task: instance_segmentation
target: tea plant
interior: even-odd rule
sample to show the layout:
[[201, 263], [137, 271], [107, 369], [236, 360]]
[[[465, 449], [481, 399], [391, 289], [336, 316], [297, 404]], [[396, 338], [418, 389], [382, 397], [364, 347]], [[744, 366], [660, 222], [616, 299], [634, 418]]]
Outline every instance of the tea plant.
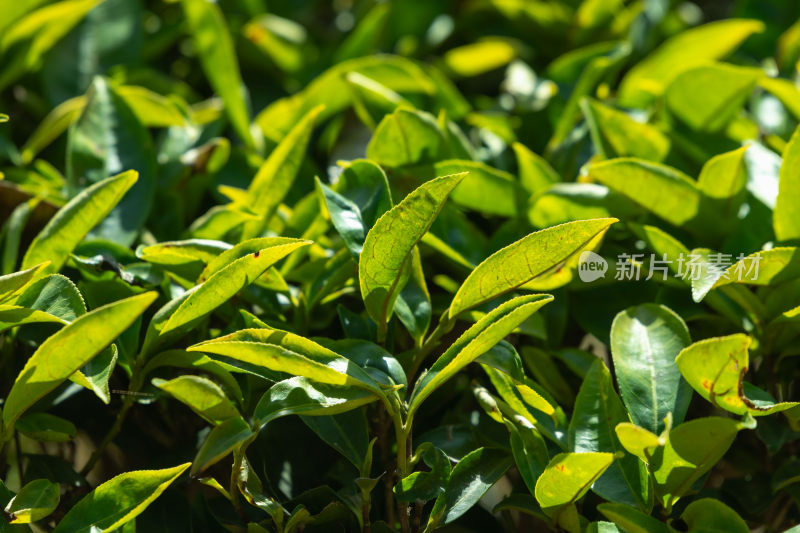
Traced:
[[0, 531], [295, 532], [569, 531], [647, 533], [785, 531], [800, 521], [800, 410], [796, 388], [800, 335], [800, 23], [794, 2], [693, 5], [662, 1], [438, 2], [309, 2], [262, 5], [259, 0], [36, 0], [8, 3], [0, 17], [0, 224], [0, 395], [3, 399], [0, 432]]

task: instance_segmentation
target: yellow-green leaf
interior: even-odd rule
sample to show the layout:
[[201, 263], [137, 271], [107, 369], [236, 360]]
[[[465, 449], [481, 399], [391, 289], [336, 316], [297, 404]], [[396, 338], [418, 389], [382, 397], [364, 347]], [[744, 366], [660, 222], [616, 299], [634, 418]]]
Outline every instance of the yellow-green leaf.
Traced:
[[240, 415], [227, 420], [212, 429], [197, 454], [192, 464], [191, 475], [194, 476], [220, 460], [257, 435]]
[[758, 20], [736, 19], [729, 19], [703, 25], [680, 33], [669, 39], [643, 60], [636, 64], [627, 74], [621, 82], [618, 96], [619, 104], [626, 107], [645, 107], [656, 97], [662, 94], [669, 83], [681, 73], [694, 67], [725, 57], [735, 50], [750, 35], [763, 31], [765, 25]]
[[49, 265], [50, 261], [46, 261], [27, 269], [9, 274], [4, 276], [0, 276], [0, 303], [8, 300], [22, 291], [37, 278], [40, 272]]
[[5, 513], [11, 517], [10, 524], [18, 524], [35, 522], [49, 515], [58, 505], [60, 498], [60, 492], [59, 485], [46, 479], [38, 479], [26, 484], [15, 497], [10, 500], [5, 509]]
[[217, 425], [232, 417], [239, 416], [239, 412], [220, 387], [210, 380], [201, 376], [183, 375], [168, 381], [154, 378], [153, 384], [160, 389], [165, 391], [175, 398], [188, 406], [199, 415], [211, 423]]
[[564, 453], [556, 455], [550, 462], [536, 483], [535, 492], [536, 499], [545, 512], [553, 513], [557, 508], [577, 501], [588, 491], [591, 486], [613, 462], [614, 457], [613, 453], [597, 452], [586, 452], [584, 453]]
[[103, 306], [83, 315], [48, 338], [32, 355], [16, 379], [6, 400], [2, 414], [5, 428], [9, 429], [23, 412], [43, 396], [54, 389], [76, 371], [82, 367], [126, 330], [152, 303], [158, 295], [153, 292], [148, 292]]
[[466, 366], [495, 345], [540, 308], [553, 300], [552, 295], [534, 294], [515, 298], [497, 307], [474, 324], [440, 356], [434, 364], [422, 377], [415, 388], [409, 406], [409, 418], [430, 394]]
[[361, 388], [380, 395], [380, 388], [365, 371], [353, 362], [330, 350], [306, 338], [287, 332], [265, 328], [241, 330], [232, 334], [190, 346], [187, 351], [196, 351], [221, 356], [271, 370], [306, 377], [314, 381], [335, 385], [345, 385]]
[[[738, 415], [749, 414], [753, 416], [763, 416], [788, 409], [800, 404], [796, 402], [788, 402], [774, 403], [765, 393], [754, 388], [746, 390], [743, 378], [748, 369], [749, 363], [748, 349], [751, 343], [751, 338], [743, 334], [736, 334], [724, 337], [718, 337], [697, 342], [682, 350], [676, 359], [677, 365], [685, 379], [704, 399], [721, 408]], [[756, 398], [751, 399], [746, 396], [747, 392], [756, 393]]]
[[210, 84], [223, 100], [226, 112], [236, 132], [248, 148], [255, 149], [256, 143], [250, 131], [250, 118], [243, 92], [243, 85], [234, 46], [221, 10], [216, 3], [205, 0], [182, 0], [185, 15], [201, 64]]
[[451, 192], [459, 184], [466, 174], [462, 173], [438, 178], [425, 183], [411, 193], [396, 206], [381, 216], [367, 234], [358, 265], [360, 290], [368, 313], [380, 326], [384, 325], [390, 317], [396, 300], [410, 274], [409, 258], [416, 245], [428, 230]]
[[690, 69], [678, 75], [666, 89], [665, 98], [668, 110], [694, 130], [708, 132], [717, 132], [726, 126], [739, 112], [757, 82], [765, 74], [759, 69], [722, 64], [711, 64]]
[[308, 144], [316, 119], [323, 109], [323, 105], [312, 109], [301, 119], [294, 126], [281, 141], [261, 166], [247, 189], [248, 206], [260, 217], [259, 221], [246, 223], [244, 234], [245, 238], [258, 237], [293, 184], [306, 152]]
[[618, 219], [612, 218], [597, 219], [576, 221], [556, 226], [532, 233], [495, 253], [478, 265], [470, 274], [458, 290], [450, 306], [449, 313], [450, 318], [454, 318], [461, 312], [481, 304], [510, 291], [551, 270], [557, 268], [569, 258], [579, 252]]
[[666, 221], [678, 226], [682, 226], [695, 221], [700, 210], [701, 196], [694, 181], [683, 173], [671, 167], [639, 159], [629, 158], [619, 158], [591, 165], [589, 169], [590, 177], [629, 198], [652, 212]]
[[598, 152], [606, 158], [625, 157], [636, 157], [658, 162], [663, 161], [669, 152], [671, 143], [668, 137], [654, 126], [634, 120], [628, 114], [592, 99], [583, 99], [581, 106], [589, 124], [593, 141]]
[[116, 530], [140, 514], [156, 499], [189, 467], [190, 462], [175, 467], [159, 470], [141, 470], [123, 473], [100, 485], [82, 499], [70, 509], [55, 529], [53, 533], [72, 533], [109, 532]]
[[210, 313], [264, 273], [268, 268], [293, 251], [311, 243], [307, 241], [293, 240], [290, 242], [277, 244], [237, 259], [214, 273], [204, 282], [169, 302], [157, 312], [151, 323], [145, 343], [147, 348], [151, 348], [156, 338], [188, 325]]
[[488, 38], [448, 50], [443, 57], [444, 65], [454, 74], [465, 77], [476, 76], [494, 70], [507, 64], [513, 60], [517, 54], [515, 47], [507, 40], [499, 38]]
[[779, 176], [779, 189], [773, 215], [773, 224], [776, 236], [779, 240], [784, 241], [800, 239], [800, 127], [798, 127], [785, 148]]
[[107, 214], [111, 211], [138, 179], [138, 172], [131, 170], [103, 180], [82, 191], [59, 210], [56, 214], [33, 240], [22, 261], [22, 268], [27, 269], [49, 260], [50, 264], [43, 269], [43, 273], [58, 272], [67, 260], [70, 254], [91, 229], [104, 219]]

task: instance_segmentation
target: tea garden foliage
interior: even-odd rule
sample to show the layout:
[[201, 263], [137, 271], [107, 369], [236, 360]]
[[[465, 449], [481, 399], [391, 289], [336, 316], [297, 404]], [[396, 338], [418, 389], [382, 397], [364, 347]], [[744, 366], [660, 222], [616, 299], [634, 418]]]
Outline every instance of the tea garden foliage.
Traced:
[[276, 1], [248, 0], [8, 0], [0, 13], [0, 331], [1, 531], [289, 532], [569, 531], [638, 533], [784, 531], [800, 521], [800, 410], [796, 380], [800, 371], [800, 11], [794, 1], [677, 3], [664, 0]]

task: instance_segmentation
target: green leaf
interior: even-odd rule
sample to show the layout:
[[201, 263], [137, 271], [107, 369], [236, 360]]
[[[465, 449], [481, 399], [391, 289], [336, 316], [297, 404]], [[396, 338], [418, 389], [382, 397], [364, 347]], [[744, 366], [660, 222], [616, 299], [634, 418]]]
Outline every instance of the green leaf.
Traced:
[[257, 435], [242, 417], [238, 416], [229, 419], [214, 427], [209, 433], [194, 459], [190, 475], [195, 476], [242, 446]]
[[240, 386], [226, 366], [215, 361], [204, 354], [175, 349], [162, 352], [151, 358], [144, 367], [142, 373], [145, 377], [158, 368], [168, 366], [201, 371], [217, 378], [228, 394], [234, 397], [237, 401], [241, 402], [243, 398]]
[[671, 142], [667, 136], [654, 126], [634, 120], [628, 114], [591, 99], [586, 99], [581, 102], [581, 106], [589, 124], [594, 145], [598, 152], [605, 158], [627, 157], [635, 157], [662, 163], [670, 150]]
[[632, 68], [623, 79], [620, 85], [618, 97], [620, 105], [627, 107], [645, 107], [657, 97], [661, 95], [669, 84], [680, 74], [690, 69], [724, 57], [730, 54], [750, 35], [763, 31], [765, 25], [758, 20], [730, 19], [710, 23], [684, 31], [665, 41], [662, 45]]
[[465, 367], [490, 349], [540, 308], [553, 300], [553, 296], [534, 294], [515, 298], [499, 306], [483, 317], [471, 327], [449, 347], [425, 373], [415, 387], [409, 403], [408, 416], [412, 417], [425, 399], [444, 383]]
[[23, 258], [22, 268], [27, 269], [47, 261], [51, 262], [41, 272], [50, 273], [59, 271], [77, 245], [89, 232], [95, 226], [100, 223], [138, 179], [138, 172], [128, 171], [117, 176], [105, 179], [85, 189], [71, 200], [54, 216], [34, 239]]
[[778, 240], [783, 241], [800, 239], [800, 207], [797, 200], [800, 195], [800, 127], [798, 127], [785, 148], [779, 176], [779, 188], [773, 216], [773, 222], [775, 234]]
[[724, 64], [713, 64], [696, 67], [681, 73], [666, 88], [665, 99], [668, 110], [694, 130], [706, 132], [717, 132], [724, 128], [739, 112], [758, 81], [764, 74], [761, 69], [740, 67]]
[[672, 530], [664, 523], [642, 512], [624, 504], [612, 503], [601, 503], [597, 508], [601, 513], [627, 533], [670, 533]]
[[762, 77], [759, 81], [759, 85], [764, 89], [776, 97], [796, 118], [800, 118], [800, 91], [792, 81], [780, 78]]
[[317, 383], [303, 376], [297, 376], [279, 382], [274, 385], [262, 396], [255, 409], [253, 416], [253, 426], [258, 429], [262, 428], [271, 421], [277, 418], [290, 415], [317, 416], [333, 415], [351, 410], [379, 399], [375, 395], [358, 388]]
[[78, 288], [66, 277], [60, 274], [51, 274], [41, 278], [30, 284], [16, 300], [17, 305], [45, 312], [68, 322], [72, 321], [86, 312], [86, 305]]
[[511, 144], [516, 156], [519, 178], [521, 185], [530, 193], [534, 195], [543, 192], [552, 185], [560, 182], [561, 178], [557, 172], [553, 169], [549, 162], [520, 143], [516, 142]]
[[301, 414], [301, 420], [323, 440], [347, 459], [360, 471], [366, 460], [369, 450], [368, 423], [363, 409], [354, 410], [353, 402], [348, 402], [348, 407], [353, 406], [348, 410], [336, 414], [330, 413], [320, 416]]
[[400, 106], [394, 113], [385, 117], [378, 125], [367, 147], [366, 157], [385, 167], [394, 168], [423, 163], [432, 163], [442, 158], [446, 152], [445, 138], [439, 127], [435, 118], [428, 113]]
[[[116, 93], [123, 98], [142, 124], [148, 127], [156, 127], [185, 126], [187, 122], [180, 105], [176, 103], [177, 98], [170, 98], [163, 96], [144, 87], [132, 85], [121, 85], [116, 87]], [[185, 106], [185, 101], [180, 103]]]
[[65, 442], [71, 440], [76, 434], [77, 430], [74, 424], [67, 420], [48, 413], [38, 412], [36, 413], [27, 413], [21, 416], [15, 423], [15, 429], [21, 433], [35, 440], [43, 442]]
[[660, 496], [662, 504], [668, 511], [678, 499], [691, 489], [692, 485], [714, 466], [726, 453], [742, 426], [740, 422], [729, 418], [709, 417], [696, 419], [683, 423], [670, 431], [663, 446], [656, 449], [649, 463], [656, 485], [656, 491]]
[[380, 216], [392, 208], [392, 200], [389, 185], [385, 174], [379, 166], [367, 160], [357, 160], [347, 164], [335, 185], [331, 188], [318, 180], [317, 184], [322, 193], [332, 222], [347, 247], [357, 258], [360, 254], [367, 234]]
[[748, 177], [745, 162], [745, 153], [748, 147], [744, 147], [715, 156], [705, 163], [698, 178], [697, 187], [706, 198], [708, 205], [721, 216], [720, 225], [731, 227], [737, 220], [739, 210], [746, 196], [746, 186]]
[[186, 349], [222, 356], [275, 371], [306, 377], [314, 381], [331, 385], [349, 386], [359, 388], [381, 396], [381, 389], [364, 370], [351, 361], [332, 351], [312, 341], [291, 333], [266, 328], [241, 330], [235, 333], [197, 344]]
[[88, 533], [95, 530], [106, 531], [116, 530], [140, 514], [156, 499], [189, 467], [189, 462], [176, 467], [159, 470], [141, 470], [121, 474], [102, 484], [84, 497], [70, 509], [54, 530], [54, 533]]
[[430, 326], [432, 310], [430, 296], [422, 267], [419, 250], [415, 248], [412, 253], [409, 279], [395, 301], [394, 312], [418, 345], [420, 345]]
[[464, 177], [465, 173], [442, 177], [426, 182], [410, 194], [396, 206], [379, 218], [367, 235], [359, 261], [359, 281], [361, 294], [368, 312], [382, 329], [390, 317], [396, 300], [410, 273], [409, 257], [417, 243], [428, 230], [439, 212], [448, 196]]
[[617, 454], [612, 465], [592, 486], [592, 490], [606, 500], [636, 506], [644, 510], [648, 509], [652, 502], [647, 474], [642, 463], [634, 456], [625, 454], [615, 432], [615, 426], [628, 420], [627, 412], [613, 386], [611, 375], [602, 360], [597, 359], [590, 368], [577, 396], [569, 429], [570, 450], [574, 452], [609, 452]]
[[715, 498], [704, 498], [691, 502], [682, 513], [681, 518], [688, 526], [688, 533], [748, 533], [750, 528], [737, 512]]
[[183, 331], [200, 319], [213, 311], [259, 277], [272, 265], [295, 250], [311, 243], [307, 241], [293, 240], [287, 243], [279, 239], [278, 243], [235, 260], [212, 274], [207, 280], [169, 302], [157, 312], [150, 324], [145, 342], [145, 350], [152, 347], [158, 338], [172, 331]]
[[86, 104], [86, 95], [81, 95], [65, 101], [53, 108], [50, 112], [38, 125], [21, 149], [21, 160], [27, 164], [32, 162], [37, 154], [46, 147], [65, 131], [80, 115]]
[[[410, 175], [419, 176], [438, 176], [455, 174], [464, 172], [468, 173], [451, 194], [452, 201], [462, 207], [489, 215], [506, 216], [514, 216], [517, 212], [518, 197], [522, 197], [521, 187], [511, 174], [491, 167], [481, 162], [458, 159], [446, 159], [432, 164], [409, 168], [405, 171]], [[485, 202], [490, 196], [493, 202]]]
[[621, 158], [590, 165], [589, 170], [590, 177], [624, 195], [664, 220], [677, 226], [694, 224], [700, 212], [701, 195], [692, 179], [674, 168], [638, 159], [628, 158]]
[[4, 30], [0, 44], [0, 52], [4, 57], [4, 64], [0, 72], [0, 90], [6, 87], [24, 73], [40, 66], [46, 53], [83, 19], [101, 0], [67, 0], [48, 5], [27, 14], [16, 21], [10, 29]]
[[[209, 259], [206, 266], [197, 278], [197, 283], [202, 283], [208, 280], [212, 276], [237, 260], [249, 255], [256, 254], [260, 254], [265, 250], [271, 253], [278, 252], [277, 256], [286, 251], [281, 246], [290, 245], [291, 250], [311, 244], [311, 242], [282, 237], [266, 237], [245, 240], [239, 243], [235, 246], [220, 253], [216, 257]], [[276, 277], [281, 275], [275, 272]], [[272, 248], [277, 248], [274, 252]]]
[[441, 449], [437, 448], [430, 442], [424, 442], [417, 449], [414, 457], [421, 457], [430, 470], [414, 472], [401, 480], [395, 485], [393, 490], [396, 500], [405, 502], [424, 501], [432, 500], [445, 491], [451, 474], [451, 466], [449, 457]]
[[320, 106], [312, 109], [300, 119], [275, 148], [261, 166], [249, 186], [247, 192], [247, 205], [260, 217], [259, 221], [246, 224], [244, 234], [246, 238], [259, 236], [294, 183], [303, 160], [306, 155], [306, 151], [315, 122], [324, 108]]
[[92, 235], [128, 245], [133, 243], [149, 214], [156, 186], [156, 155], [150, 135], [124, 100], [104, 77], [95, 77], [87, 93], [87, 103], [81, 115], [69, 131], [67, 154], [67, 181], [74, 190], [99, 182], [128, 169], [136, 169], [138, 178], [105, 218], [92, 231]]
[[438, 523], [449, 523], [460, 517], [479, 501], [495, 482], [501, 478], [512, 464], [512, 460], [507, 453], [500, 450], [484, 448], [478, 448], [461, 459], [452, 470], [445, 492], [438, 497], [431, 513], [430, 521]]
[[447, 69], [455, 75], [465, 77], [473, 77], [499, 68], [511, 62], [517, 55], [517, 51], [509, 40], [498, 38], [485, 38], [476, 42], [453, 48], [447, 51], [442, 58]]
[[354, 109], [363, 123], [373, 130], [386, 114], [391, 113], [400, 106], [407, 107], [413, 107], [413, 105], [396, 92], [379, 83], [356, 72], [347, 73], [345, 77], [352, 94]]
[[535, 492], [535, 486], [538, 479], [544, 471], [549, 461], [549, 455], [545, 441], [536, 429], [517, 419], [513, 421], [506, 419], [505, 423], [509, 431], [512, 454], [518, 470], [531, 494]]
[[11, 499], [5, 507], [5, 511], [12, 519], [10, 523], [14, 524], [35, 522], [51, 514], [58, 505], [60, 498], [60, 490], [58, 484], [45, 479], [37, 479], [26, 484], [15, 497]]
[[562, 263], [586, 247], [591, 241], [604, 233], [610, 225], [618, 220], [611, 218], [572, 222], [535, 232], [496, 252], [477, 266], [470, 274], [458, 290], [449, 308], [449, 318], [454, 318], [461, 312], [489, 301], [498, 296], [517, 288], [533, 279], [559, 267]]
[[[77, 383], [94, 392], [97, 397], [104, 403], [108, 405], [110, 401], [109, 380], [117, 363], [118, 355], [117, 345], [113, 344], [92, 359], [80, 370], [73, 374], [70, 378], [73, 382]], [[138, 334], [138, 328], [134, 333]]]
[[732, 413], [741, 415], [762, 416], [788, 409], [800, 404], [796, 402], [773, 403], [769, 398], [757, 398], [753, 400], [746, 397], [742, 380], [749, 367], [748, 349], [751, 343], [751, 338], [743, 334], [736, 334], [724, 337], [718, 337], [697, 342], [683, 349], [677, 357], [676, 363], [687, 382], [705, 399], [715, 405]]
[[249, 113], [243, 93], [243, 85], [233, 42], [220, 7], [215, 3], [204, 0], [182, 0], [183, 9], [186, 16], [187, 24], [203, 69], [210, 84], [223, 101], [226, 112], [235, 131], [249, 149], [256, 149], [256, 142], [251, 133]]
[[[2, 247], [2, 253], [0, 256], [0, 272], [6, 272], [10, 273], [14, 271], [18, 262], [18, 258], [20, 250], [20, 243], [22, 239], [25, 228], [31, 216], [41, 200], [33, 198], [16, 206], [0, 229], [0, 234], [5, 234], [4, 243]], [[0, 296], [1, 302], [4, 296]]]
[[166, 241], [147, 246], [139, 246], [136, 251], [137, 257], [144, 261], [162, 266], [185, 265], [195, 263], [202, 263], [207, 264], [224, 251], [232, 249], [230, 245], [221, 241], [202, 239], [188, 239], [179, 241]]
[[[628, 452], [640, 458], [644, 462], [649, 464], [653, 453], [656, 448], [663, 445], [666, 440], [666, 435], [662, 438], [647, 430], [631, 423], [625, 422], [616, 425], [615, 432], [620, 443]], [[668, 433], [669, 428], [665, 430]]]
[[621, 395], [633, 422], [658, 434], [664, 427], [663, 420], [670, 412], [677, 425], [685, 418], [692, 392], [675, 364], [676, 355], [691, 342], [688, 330], [682, 319], [668, 308], [654, 304], [644, 304], [627, 309], [616, 316], [611, 328], [611, 349], [615, 371]]
[[153, 302], [158, 295], [153, 292], [148, 292], [101, 307], [80, 317], [47, 339], [30, 358], [14, 383], [4, 405], [3, 419], [6, 430], [10, 429], [22, 413], [40, 398], [54, 389], [72, 374], [83, 366], [129, 327]]
[[66, 324], [67, 322], [58, 317], [42, 311], [18, 306], [4, 305], [0, 305], [0, 332], [23, 324], [38, 323], [51, 323]]
[[535, 492], [536, 499], [546, 513], [553, 514], [561, 507], [573, 503], [582, 497], [594, 483], [612, 463], [614, 457], [613, 453], [587, 452], [583, 453], [564, 453], [556, 455], [550, 462], [536, 483]]
[[730, 284], [744, 284], [762, 286], [775, 285], [800, 277], [800, 248], [794, 247], [777, 247], [753, 253], [737, 261], [722, 273], [715, 272], [719, 276], [713, 284], [713, 288], [721, 287]]
[[528, 205], [528, 218], [535, 227], [544, 228], [573, 221], [613, 216], [627, 219], [642, 214], [641, 208], [623, 195], [604, 186], [596, 183], [556, 183], [537, 196]]
[[49, 266], [49, 260], [27, 269], [2, 276], [0, 276], [0, 302], [4, 302], [10, 299], [15, 295], [22, 291], [34, 281], [42, 270]]
[[157, 379], [153, 379], [153, 384], [160, 389], [165, 391], [175, 398], [188, 406], [199, 415], [211, 423], [217, 425], [233, 417], [239, 416], [239, 412], [232, 402], [227, 398], [221, 388], [209, 379], [199, 376], [183, 375], [168, 381]]

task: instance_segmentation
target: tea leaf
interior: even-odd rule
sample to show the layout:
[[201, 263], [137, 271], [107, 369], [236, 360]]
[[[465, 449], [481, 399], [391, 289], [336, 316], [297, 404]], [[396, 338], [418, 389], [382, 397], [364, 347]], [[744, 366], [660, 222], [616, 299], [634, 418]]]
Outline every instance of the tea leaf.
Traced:
[[57, 387], [73, 373], [84, 365], [121, 334], [152, 304], [156, 297], [156, 293], [148, 292], [101, 307], [80, 317], [47, 339], [30, 358], [16, 379], [7, 397], [2, 414], [5, 427], [8, 431], [20, 415], [40, 398]]
[[105, 531], [112, 531], [122, 526], [139, 515], [171, 485], [191, 464], [187, 463], [176, 467], [160, 470], [141, 470], [121, 474], [102, 484], [85, 496], [67, 513], [54, 530], [55, 533], [74, 532], [88, 532], [94, 529]]
[[87, 188], [77, 195], [56, 214], [33, 240], [22, 261], [22, 268], [27, 269], [47, 261], [51, 262], [41, 271], [45, 273], [58, 272], [67, 260], [69, 255], [92, 228], [102, 221], [138, 179], [138, 172], [128, 171], [116, 176], [105, 179]]

